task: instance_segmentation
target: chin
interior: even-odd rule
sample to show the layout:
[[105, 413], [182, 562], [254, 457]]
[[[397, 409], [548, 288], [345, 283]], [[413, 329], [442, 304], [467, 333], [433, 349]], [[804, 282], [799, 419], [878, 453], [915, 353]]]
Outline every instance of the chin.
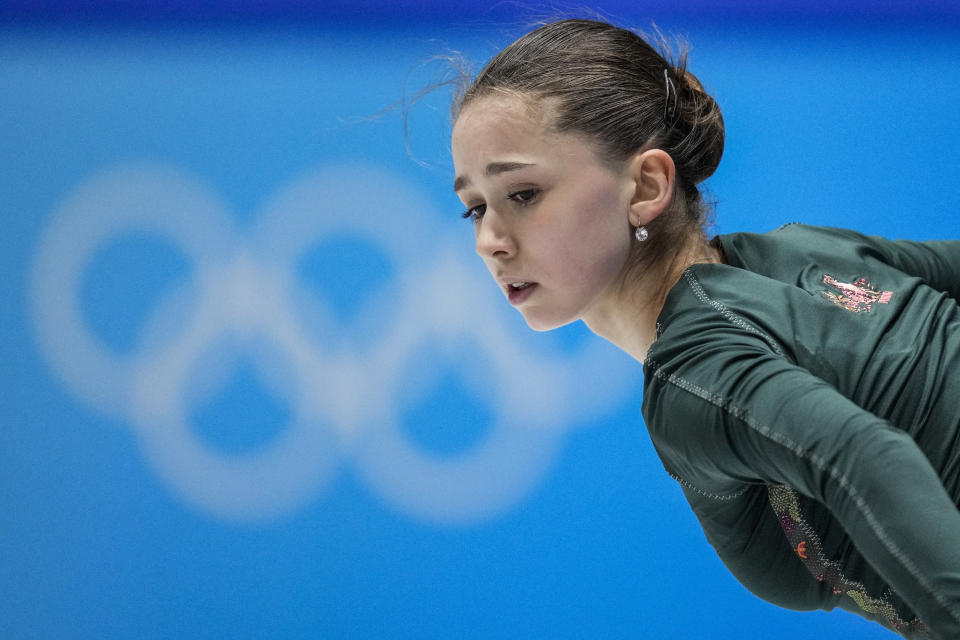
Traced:
[[542, 318], [531, 315], [524, 314], [524, 318], [529, 328], [538, 332], [547, 332], [567, 325], [575, 321], [576, 318], [561, 319], [551, 318]]

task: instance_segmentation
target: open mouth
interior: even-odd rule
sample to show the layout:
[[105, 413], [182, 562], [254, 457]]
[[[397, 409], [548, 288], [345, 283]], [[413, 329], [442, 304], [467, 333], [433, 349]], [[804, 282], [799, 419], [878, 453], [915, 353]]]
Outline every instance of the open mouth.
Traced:
[[517, 305], [526, 300], [533, 292], [536, 289], [537, 283], [533, 282], [517, 282], [506, 285], [506, 290], [511, 304]]

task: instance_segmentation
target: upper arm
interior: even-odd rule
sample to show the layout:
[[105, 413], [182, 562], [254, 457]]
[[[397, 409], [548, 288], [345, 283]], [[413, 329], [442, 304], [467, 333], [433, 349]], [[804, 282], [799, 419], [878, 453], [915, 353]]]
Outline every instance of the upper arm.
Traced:
[[953, 298], [960, 300], [960, 241], [952, 240], [933, 240], [921, 242], [908, 240], [889, 240], [877, 237], [871, 238], [885, 262], [905, 273], [919, 278], [934, 289], [946, 292]]

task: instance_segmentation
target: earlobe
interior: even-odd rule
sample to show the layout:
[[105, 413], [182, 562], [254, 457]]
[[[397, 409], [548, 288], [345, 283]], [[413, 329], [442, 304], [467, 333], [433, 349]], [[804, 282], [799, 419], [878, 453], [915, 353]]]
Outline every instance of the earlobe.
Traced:
[[637, 154], [630, 160], [630, 171], [634, 186], [634, 191], [630, 205], [630, 224], [635, 227], [647, 225], [664, 211], [672, 201], [675, 178], [675, 166], [669, 154], [661, 149], [650, 149]]

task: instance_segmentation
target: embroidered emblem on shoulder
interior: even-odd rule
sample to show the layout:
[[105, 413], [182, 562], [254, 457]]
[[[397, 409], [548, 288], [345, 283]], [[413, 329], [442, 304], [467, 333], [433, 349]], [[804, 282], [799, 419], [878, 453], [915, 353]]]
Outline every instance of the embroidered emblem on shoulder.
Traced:
[[860, 277], [852, 283], [841, 282], [829, 274], [824, 274], [822, 282], [834, 288], [837, 292], [829, 291], [822, 291], [823, 294], [835, 304], [853, 312], [871, 312], [874, 304], [888, 304], [893, 295], [893, 291], [879, 291], [864, 278]]

